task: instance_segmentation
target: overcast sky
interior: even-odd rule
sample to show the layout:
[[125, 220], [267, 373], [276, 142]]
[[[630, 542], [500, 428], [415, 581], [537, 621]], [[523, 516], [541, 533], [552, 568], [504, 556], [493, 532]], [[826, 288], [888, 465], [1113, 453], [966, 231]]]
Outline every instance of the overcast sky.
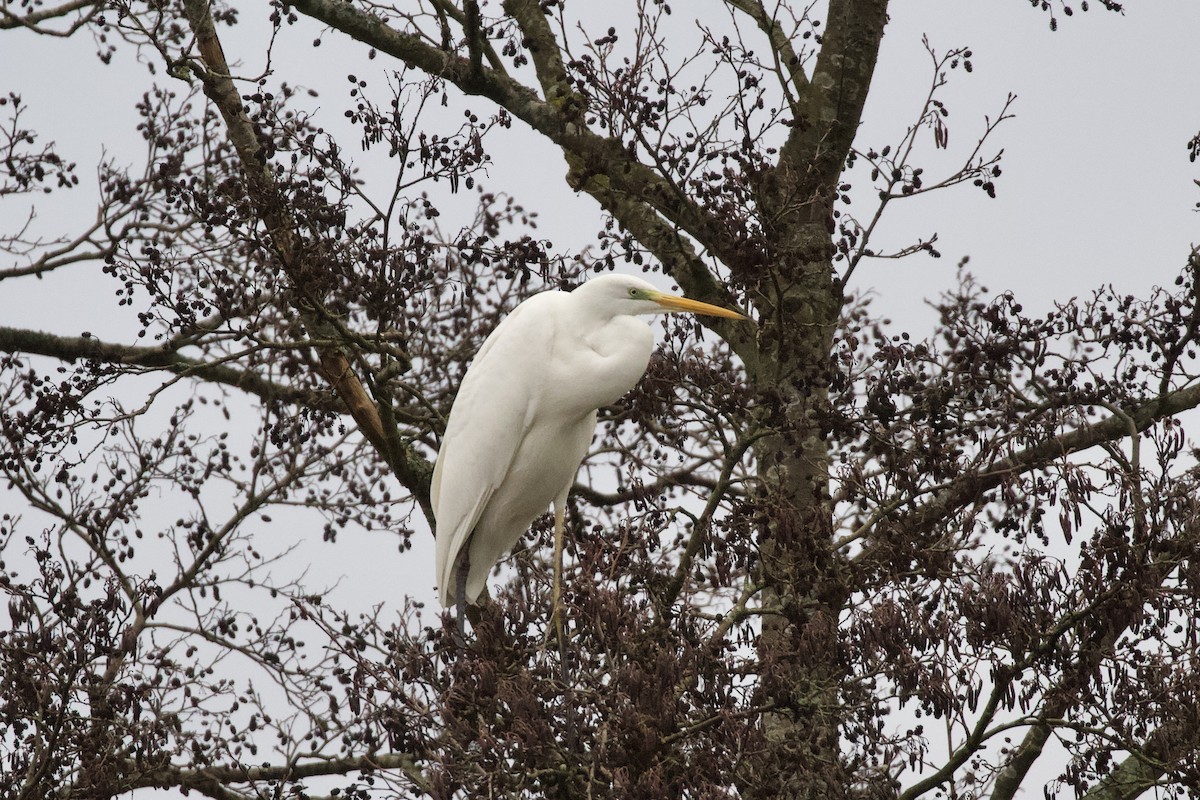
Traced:
[[[931, 134], [924, 137], [930, 164], [961, 158], [982, 129], [984, 115], [997, 115], [1008, 92], [1016, 94], [1015, 117], [996, 132], [991, 149], [1006, 149], [995, 201], [969, 185], [895, 204], [886, 216], [879, 243], [899, 245], [937, 231], [944, 258], [868, 263], [859, 270], [855, 285], [878, 287], [883, 305], [897, 318], [950, 283], [956, 261], [969, 254], [972, 270], [993, 290], [1014, 290], [1036, 309], [1111, 281], [1134, 294], [1173, 279], [1197, 235], [1198, 170], [1186, 160], [1185, 142], [1200, 128], [1200, 50], [1193, 39], [1200, 26], [1200, 2], [1131, 2], [1123, 16], [1097, 10], [1061, 18], [1057, 33], [1049, 31], [1048, 16], [1022, 0], [896, 2], [868, 103], [858, 144], [879, 146], [898, 139], [919, 108], [931, 75], [922, 33], [939, 52], [963, 45], [973, 48], [973, 74], [957, 71], [942, 96], [950, 110], [951, 146], [945, 153], [933, 153]], [[89, 184], [100, 152], [133, 164], [140, 155], [133, 104], [146, 88], [147, 73], [126, 47], [109, 67], [98, 64], [90, 38], [59, 40], [6, 31], [0, 61], [3, 89], [22, 94], [30, 110], [25, 121], [79, 163], [81, 180]], [[517, 127], [496, 150], [486, 185], [511, 193], [542, 216], [541, 234], [558, 244], [586, 245], [602, 224], [595, 202], [564, 188], [562, 158]], [[323, 108], [343, 108], [350, 71], [379, 86], [391, 67], [384, 58], [368, 62], [356, 48], [342, 48], [339, 34], [326, 35], [321, 49], [310, 46], [317, 27], [303, 24], [286, 30], [272, 66], [278, 79], [319, 89]], [[83, 320], [109, 310], [77, 292], [78, 274], [0, 291], [0, 320], [33, 325], [53, 310]], [[248, 75], [262, 70], [265, 6], [244, 10], [244, 37], [226, 36], [226, 49]], [[89, 186], [42, 205], [39, 219], [47, 232], [78, 228], [91, 216]], [[25, 213], [24, 200], [0, 206], [7, 227]], [[852, 210], [867, 217], [870, 192], [861, 193]], [[471, 107], [483, 113], [487, 102], [476, 100]], [[863, 190], [865, 173], [854, 176]]]

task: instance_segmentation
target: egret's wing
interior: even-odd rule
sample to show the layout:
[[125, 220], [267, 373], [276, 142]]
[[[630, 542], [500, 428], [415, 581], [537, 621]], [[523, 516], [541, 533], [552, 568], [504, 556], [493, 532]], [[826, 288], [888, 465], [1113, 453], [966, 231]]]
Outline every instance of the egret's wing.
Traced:
[[440, 448], [431, 483], [431, 501], [436, 514], [439, 504], [441, 481], [443, 471], [444, 457], [451, 432], [455, 427], [462, 427], [461, 418], [466, 414], [457, 414], [460, 403], [465, 405], [465, 393], [476, 379], [472, 377], [477, 367], [483, 363], [496, 343], [506, 336], [506, 329], [523, 327], [516, 322], [523, 314], [527, 300], [519, 305], [502, 320], [482, 344], [466, 374], [453, 404], [447, 430]]
[[454, 603], [454, 567], [485, 507], [506, 476], [528, 428], [538, 387], [542, 385], [552, 346], [554, 325], [548, 308], [556, 293], [547, 293], [528, 299], [507, 316], [486, 340], [467, 373], [454, 402], [433, 475], [430, 493], [436, 519], [436, 570], [441, 603], [448, 607]]

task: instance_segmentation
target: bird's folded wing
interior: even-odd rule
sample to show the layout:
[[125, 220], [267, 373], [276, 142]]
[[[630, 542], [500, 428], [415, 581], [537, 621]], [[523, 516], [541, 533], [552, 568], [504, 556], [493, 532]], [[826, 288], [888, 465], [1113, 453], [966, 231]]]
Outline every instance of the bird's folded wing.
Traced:
[[484, 344], [460, 387], [439, 453], [430, 490], [436, 519], [436, 576], [443, 605], [453, 605], [454, 565], [491, 497], [507, 474], [528, 428], [534, 401], [532, 387], [539, 386], [550, 354], [551, 331], [533, 314], [527, 314], [528, 300], [501, 323]]

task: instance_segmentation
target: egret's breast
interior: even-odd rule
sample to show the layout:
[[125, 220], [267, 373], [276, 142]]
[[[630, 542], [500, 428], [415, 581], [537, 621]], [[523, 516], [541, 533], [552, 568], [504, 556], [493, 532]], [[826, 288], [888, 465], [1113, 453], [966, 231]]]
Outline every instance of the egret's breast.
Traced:
[[593, 409], [613, 403], [635, 386], [644, 374], [654, 347], [653, 333], [648, 325], [633, 316], [620, 315], [582, 337], [584, 345], [592, 351], [594, 368], [586, 387], [590, 394], [589, 400]]

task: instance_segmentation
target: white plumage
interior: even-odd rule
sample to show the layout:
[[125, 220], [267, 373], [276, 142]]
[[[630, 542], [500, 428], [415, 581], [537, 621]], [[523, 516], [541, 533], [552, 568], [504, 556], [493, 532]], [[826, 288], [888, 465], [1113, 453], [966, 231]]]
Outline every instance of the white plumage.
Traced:
[[[465, 377], [453, 405], [432, 478], [431, 497], [436, 520], [436, 573], [442, 605], [477, 602], [492, 567], [515, 545], [535, 518], [553, 504], [556, 511], [556, 537], [562, 536], [562, 515], [571, 485], [593, 437], [597, 409], [615, 401], [635, 385], [645, 371], [654, 346], [651, 328], [634, 315], [681, 311], [744, 318], [736, 312], [662, 293], [644, 280], [609, 274], [589, 281], [572, 292], [547, 291], [525, 300], [486, 339]], [[455, 597], [459, 562], [464, 551], [469, 561], [464, 597]]]

